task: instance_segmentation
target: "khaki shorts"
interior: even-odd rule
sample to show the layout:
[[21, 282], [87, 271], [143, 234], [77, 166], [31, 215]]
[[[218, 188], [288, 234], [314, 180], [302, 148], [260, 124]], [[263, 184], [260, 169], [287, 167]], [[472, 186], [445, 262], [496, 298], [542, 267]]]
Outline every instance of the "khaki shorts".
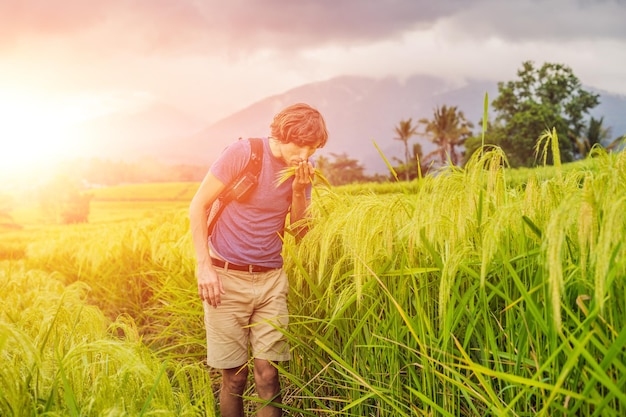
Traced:
[[289, 288], [288, 277], [282, 268], [261, 273], [253, 273], [216, 268], [226, 292], [221, 297], [221, 303], [216, 309], [204, 302], [204, 318], [207, 341], [207, 364], [215, 369], [229, 369], [239, 367], [248, 361], [250, 352], [254, 358], [276, 361], [285, 361], [290, 359], [289, 345], [280, 329], [286, 329], [288, 322], [287, 296]]

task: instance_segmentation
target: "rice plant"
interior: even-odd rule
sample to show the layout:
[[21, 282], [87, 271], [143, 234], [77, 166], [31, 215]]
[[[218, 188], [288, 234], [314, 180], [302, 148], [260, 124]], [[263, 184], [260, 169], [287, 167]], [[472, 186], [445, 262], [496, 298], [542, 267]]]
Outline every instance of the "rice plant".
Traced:
[[289, 335], [294, 345], [295, 360], [284, 373], [305, 393], [295, 400], [303, 414], [364, 416], [471, 415], [621, 415], [626, 408], [626, 373], [624, 296], [625, 252], [622, 242], [626, 229], [625, 206], [624, 156], [597, 152], [594, 171], [559, 171], [552, 179], [527, 178], [523, 187], [507, 185], [505, 157], [498, 150], [481, 153], [463, 170], [451, 169], [421, 180], [414, 194], [385, 195], [379, 198], [330, 193], [317, 200], [312, 211], [315, 226], [299, 244], [287, 247], [292, 277], [292, 308], [294, 317]]
[[[290, 282], [290, 327], [288, 333], [294, 360], [280, 366], [285, 410], [293, 416], [486, 416], [571, 415], [622, 416], [626, 411], [626, 249], [622, 241], [626, 231], [626, 153], [610, 154], [596, 148], [588, 160], [530, 171], [508, 169], [505, 155], [496, 147], [476, 153], [465, 168], [449, 168], [409, 183], [314, 188], [310, 230], [302, 240], [286, 233], [284, 255]], [[201, 304], [196, 294], [193, 253], [185, 210], [168, 210], [143, 219], [22, 231], [0, 235], [0, 247], [10, 249], [0, 262], [0, 355], [3, 364], [0, 377], [0, 415], [214, 415], [213, 390], [219, 380], [203, 366], [205, 346]], [[547, 131], [540, 148], [550, 152], [559, 137]]]
[[112, 322], [106, 319], [99, 308], [85, 303], [85, 296], [89, 290], [86, 285], [76, 282], [67, 286], [58, 280], [58, 275], [34, 271], [17, 270], [0, 272], [0, 301], [5, 307], [0, 317], [0, 355], [2, 362], [0, 393], [0, 414], [10, 416], [55, 415], [83, 416], [160, 415], [179, 416], [214, 415], [210, 376], [200, 364], [193, 366], [176, 362], [160, 360], [142, 341], [132, 317], [122, 315]]

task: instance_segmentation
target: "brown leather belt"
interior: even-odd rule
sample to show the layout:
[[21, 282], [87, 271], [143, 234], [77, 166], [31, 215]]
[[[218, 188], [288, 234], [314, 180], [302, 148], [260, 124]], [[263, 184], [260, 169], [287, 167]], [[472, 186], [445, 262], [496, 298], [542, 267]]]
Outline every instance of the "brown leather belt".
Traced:
[[262, 266], [252, 265], [248, 265], [244, 266], [235, 264], [211, 257], [211, 261], [213, 265], [220, 268], [229, 269], [248, 272], [253, 273], [258, 273], [270, 271], [279, 268]]

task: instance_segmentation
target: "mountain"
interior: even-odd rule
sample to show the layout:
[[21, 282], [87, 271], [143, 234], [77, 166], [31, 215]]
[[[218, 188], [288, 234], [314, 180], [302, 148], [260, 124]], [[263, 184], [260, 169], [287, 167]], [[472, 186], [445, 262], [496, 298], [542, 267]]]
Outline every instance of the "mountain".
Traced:
[[[267, 136], [273, 116], [283, 108], [296, 102], [306, 102], [319, 109], [326, 119], [330, 141], [318, 153], [322, 155], [343, 154], [360, 162], [369, 174], [388, 172], [385, 163], [373, 144], [374, 140], [388, 160], [403, 157], [403, 143], [394, 139], [394, 129], [402, 119], [412, 118], [416, 121], [422, 118], [431, 118], [436, 105], [457, 106], [474, 125], [477, 132], [480, 128], [479, 123], [483, 115], [484, 100], [486, 92], [490, 103], [497, 95], [497, 82], [473, 80], [462, 86], [453, 86], [438, 78], [427, 76], [415, 76], [402, 80], [391, 78], [376, 79], [350, 76], [345, 76], [308, 84], [263, 99], [208, 126], [202, 121], [168, 105], [154, 105], [138, 113], [111, 115], [91, 121], [81, 127], [82, 133], [90, 138], [90, 148], [97, 157], [129, 161], [149, 157], [170, 163], [179, 163], [209, 166], [226, 146], [241, 137]], [[590, 114], [597, 118], [604, 116], [604, 126], [611, 127], [613, 138], [626, 133], [626, 96], [588, 89], [599, 94], [601, 102]], [[420, 143], [425, 154], [434, 149], [434, 145], [424, 138], [416, 137], [410, 141]]]
[[[374, 79], [359, 77], [344, 76], [325, 81], [308, 84], [262, 100], [221, 120], [189, 138], [187, 145], [199, 151], [197, 155], [210, 164], [226, 145], [240, 137], [265, 136], [269, 134], [269, 126], [274, 115], [287, 105], [297, 102], [306, 102], [319, 110], [325, 118], [329, 134], [328, 144], [317, 153], [322, 155], [341, 154], [345, 153], [348, 157], [359, 160], [369, 173], [386, 171], [385, 162], [376, 149], [374, 142], [378, 145], [388, 160], [403, 156], [403, 143], [393, 139], [395, 135], [394, 129], [402, 119], [413, 118], [416, 122], [419, 118], [432, 116], [435, 106], [445, 104], [458, 106], [465, 114], [468, 119], [477, 122], [482, 117], [484, 95], [487, 91], [491, 97], [497, 87], [491, 83], [475, 81], [463, 87], [452, 89], [441, 79], [423, 76], [409, 78], [403, 81], [394, 78]], [[434, 145], [424, 139], [415, 138], [422, 144], [424, 153], [434, 149]]]
[[613, 94], [606, 91], [588, 88], [588, 91], [598, 94], [600, 98], [600, 104], [590, 111], [590, 115], [597, 119], [603, 117], [603, 126], [610, 127], [610, 134], [611, 140], [623, 135], [626, 135], [626, 96]]
[[[328, 144], [317, 153], [322, 155], [343, 154], [360, 161], [368, 173], [387, 173], [384, 160], [374, 146], [374, 140], [387, 159], [402, 158], [404, 144], [394, 139], [394, 129], [402, 119], [413, 118], [414, 122], [422, 118], [431, 118], [435, 107], [443, 105], [456, 106], [475, 126], [475, 130], [481, 129], [479, 123], [483, 116], [485, 93], [490, 104], [497, 95], [497, 83], [490, 81], [473, 80], [460, 87], [448, 86], [442, 79], [426, 76], [415, 76], [402, 81], [395, 78], [374, 79], [359, 77], [345, 76], [304, 85], [259, 101], [215, 123], [182, 141], [189, 152], [190, 161], [199, 164], [210, 164], [224, 147], [239, 137], [267, 136], [273, 115], [289, 104], [297, 102], [305, 102], [317, 108], [324, 115], [329, 132]], [[604, 126], [611, 127], [613, 137], [626, 133], [626, 119], [623, 114], [626, 107], [626, 96], [587, 89], [600, 94], [600, 103], [590, 114], [597, 118], [604, 116]], [[434, 145], [425, 138], [415, 137], [411, 141], [420, 143], [425, 154], [434, 149]]]

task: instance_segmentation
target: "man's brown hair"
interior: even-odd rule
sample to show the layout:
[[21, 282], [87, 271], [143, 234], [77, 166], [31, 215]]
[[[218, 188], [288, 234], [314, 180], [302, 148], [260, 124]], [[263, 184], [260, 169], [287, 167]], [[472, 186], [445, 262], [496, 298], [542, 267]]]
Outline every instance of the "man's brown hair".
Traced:
[[287, 107], [275, 115], [270, 127], [272, 137], [284, 143], [294, 143], [299, 146], [305, 146], [319, 143], [319, 147], [323, 147], [326, 143], [328, 138], [328, 133], [324, 119], [318, 110], [304, 103], [298, 103]]

